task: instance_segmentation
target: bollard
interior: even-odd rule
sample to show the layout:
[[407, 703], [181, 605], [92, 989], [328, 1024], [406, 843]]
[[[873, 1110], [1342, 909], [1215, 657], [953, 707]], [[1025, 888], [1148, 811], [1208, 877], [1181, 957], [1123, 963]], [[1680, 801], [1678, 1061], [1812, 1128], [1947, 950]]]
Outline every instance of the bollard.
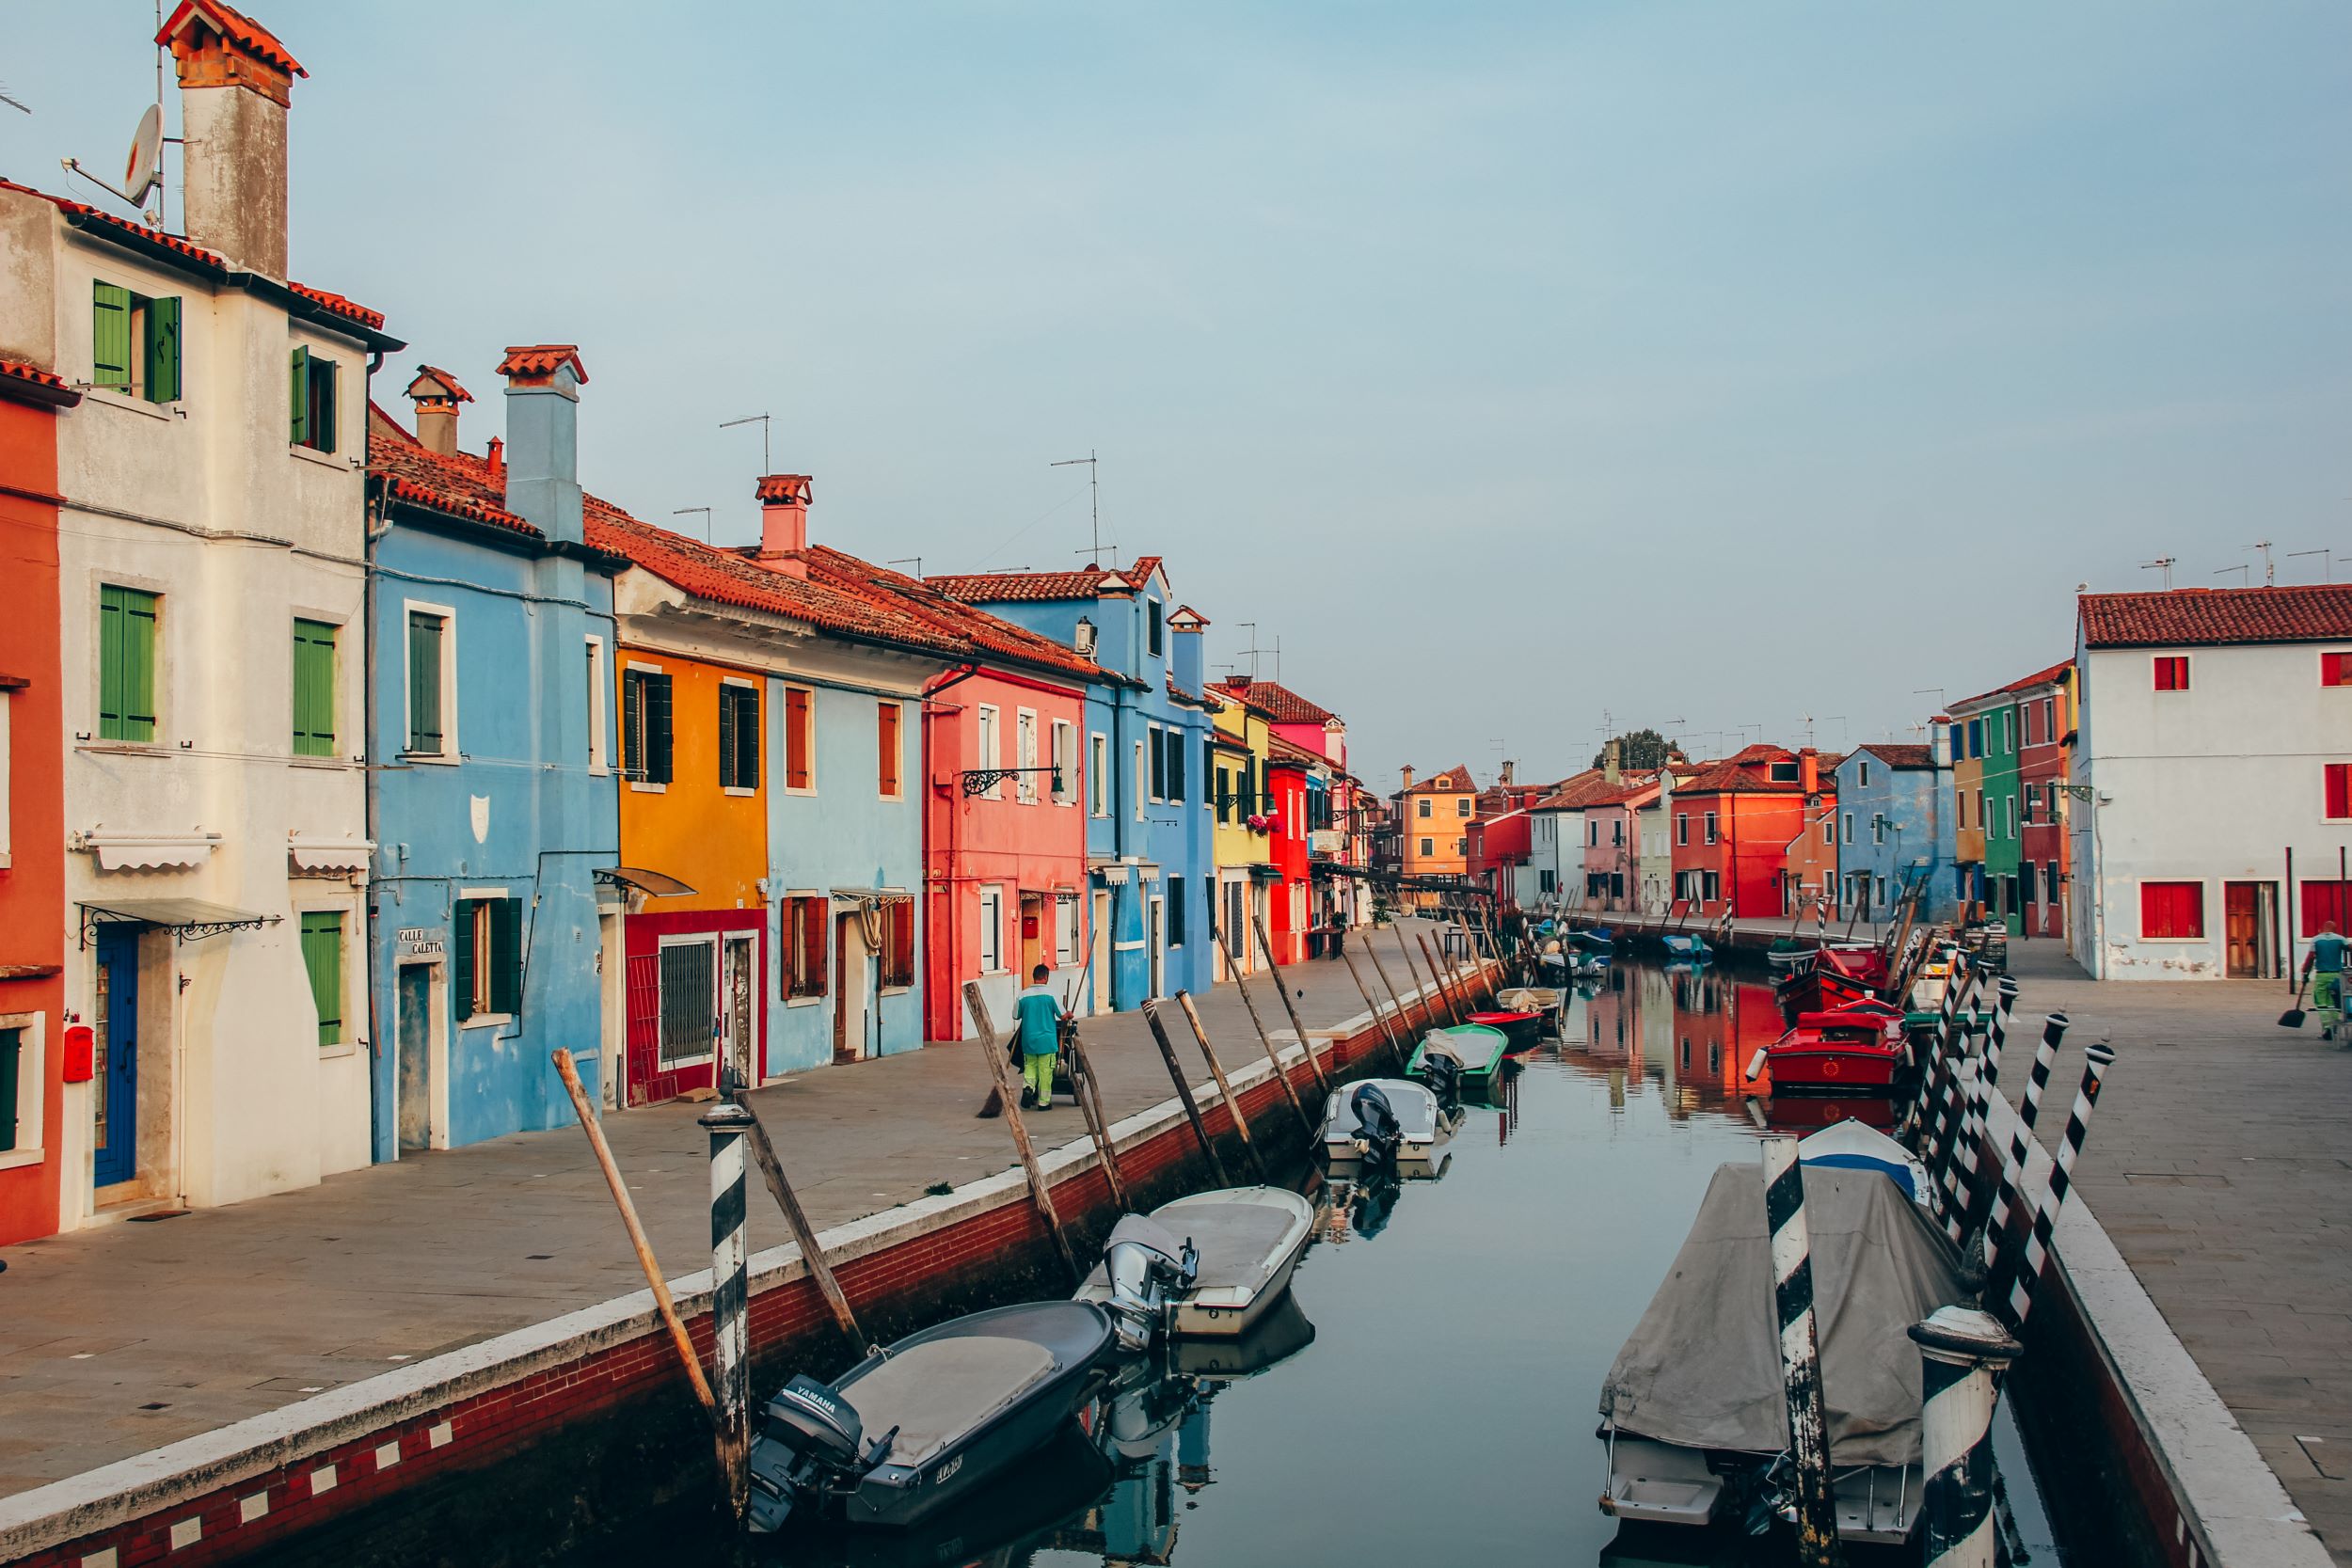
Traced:
[[745, 1243], [747, 1195], [744, 1138], [753, 1119], [749, 1112], [731, 1101], [722, 1101], [698, 1119], [709, 1136], [709, 1154], [714, 1391], [718, 1401], [719, 1450], [736, 1519], [741, 1520], [747, 1509], [750, 1384], [747, 1253]]
[[1957, 1246], [1963, 1243], [1973, 1225], [1981, 1217], [1980, 1204], [1985, 1187], [1981, 1148], [1988, 1096], [1996, 1091], [2000, 1057], [2019, 987], [2014, 977], [2004, 974], [1997, 982], [1997, 1000], [1977, 1071], [1963, 1093], [1958, 1132], [1942, 1171], [1945, 1199], [1943, 1209], [1947, 1237]]
[[1840, 1560], [1830, 1473], [1825, 1407], [1820, 1373], [1818, 1337], [1798, 1139], [1774, 1133], [1761, 1139], [1767, 1216], [1785, 1396], [1790, 1433], [1799, 1560], [1806, 1568], [1833, 1568]]
[[1992, 1492], [1994, 1467], [1990, 1434], [1997, 1375], [2022, 1354], [2022, 1347], [1988, 1314], [1977, 1308], [1947, 1306], [1907, 1331], [1922, 1352], [1923, 1568], [1994, 1568], [1996, 1541]]
[[2030, 1311], [2032, 1296], [2052, 1252], [2055, 1226], [2071, 1186], [2072, 1170], [2084, 1143], [2107, 1066], [2113, 1062], [2116, 1053], [2103, 1043], [2087, 1047], [2084, 1075], [2029, 1232], [2020, 1249], [2007, 1298], [2010, 1319], [2021, 1331]]
[[2010, 1232], [2012, 1219], [2024, 1212], [2025, 1168], [2040, 1103], [2056, 1055], [2070, 1022], [2062, 1011], [2047, 1015], [2011, 1137], [2003, 1153], [1998, 1190], [1983, 1234], [1983, 1247], [1989, 1275], [1996, 1276], [2010, 1248]]
[[1943, 1042], [1948, 1038], [1956, 1007], [1963, 966], [1960, 950], [1954, 949], [1948, 963], [1943, 994], [1939, 1002], [1936, 1025], [1927, 1044], [1929, 1058], [1920, 1065], [1920, 1073], [1898, 1119], [1899, 1128], [1915, 1130], [1921, 1120], [1923, 1108], [1931, 1091], [1932, 1084], [1940, 1069]]

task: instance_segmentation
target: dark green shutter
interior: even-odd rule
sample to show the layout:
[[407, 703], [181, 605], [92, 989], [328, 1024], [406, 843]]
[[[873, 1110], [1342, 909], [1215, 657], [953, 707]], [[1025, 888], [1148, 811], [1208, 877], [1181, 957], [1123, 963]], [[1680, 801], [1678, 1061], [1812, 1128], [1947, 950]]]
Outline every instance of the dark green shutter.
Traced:
[[101, 738], [146, 742], [154, 738], [154, 649], [157, 600], [155, 594], [112, 585], [102, 585], [100, 637], [101, 691], [100, 729]]
[[673, 678], [666, 674], [648, 674], [644, 679], [642, 698], [645, 741], [645, 777], [647, 782], [665, 784], [672, 780], [673, 746], [672, 717]]
[[759, 786], [761, 744], [759, 694], [756, 689], [739, 689], [735, 717], [737, 728], [736, 749], [738, 767], [738, 787], [755, 789]]
[[18, 1144], [18, 1105], [23, 1030], [16, 1028], [0, 1030], [0, 1151], [14, 1150]]
[[456, 1020], [461, 1022], [470, 1018], [474, 1011], [475, 979], [474, 975], [475, 958], [474, 939], [476, 900], [459, 899], [454, 902], [453, 924], [453, 989], [454, 993]]
[[337, 361], [318, 358], [310, 364], [310, 445], [318, 451], [330, 454], [337, 450]]
[[337, 628], [330, 624], [296, 619], [293, 629], [293, 751], [295, 755], [330, 756], [335, 753], [335, 659]]
[[1167, 944], [1172, 947], [1184, 945], [1186, 937], [1185, 879], [1181, 876], [1170, 876], [1168, 880], [1167, 905], [1168, 909]]
[[408, 752], [437, 755], [444, 748], [441, 708], [442, 684], [442, 622], [440, 617], [411, 611], [408, 623]]
[[718, 738], [719, 782], [723, 788], [735, 787], [736, 780], [738, 733], [734, 716], [735, 712], [737, 689], [723, 684], [719, 689]]
[[309, 911], [301, 915], [300, 944], [318, 1018], [318, 1042], [322, 1047], [342, 1043], [342, 951], [343, 921], [341, 912]]
[[1154, 728], [1147, 731], [1149, 793], [1152, 799], [1161, 800], [1167, 797], [1167, 775], [1165, 732]]
[[147, 401], [165, 404], [179, 399], [182, 392], [181, 300], [177, 297], [151, 299], [148, 305], [146, 355], [147, 358]]
[[93, 310], [93, 384], [126, 389], [131, 386], [132, 348], [130, 312], [132, 296], [128, 289], [103, 282], [94, 283]]
[[308, 445], [309, 379], [309, 350], [298, 346], [291, 351], [291, 414], [290, 445]]
[[521, 1008], [521, 949], [520, 937], [522, 899], [508, 897], [489, 901], [491, 970], [489, 1000], [491, 1011], [510, 1015], [518, 1014]]
[[635, 671], [625, 671], [621, 684], [623, 710], [621, 721], [622, 769], [630, 778], [642, 778], [644, 762], [642, 725], [642, 676]]
[[1180, 733], [1170, 731], [1166, 735], [1167, 778], [1166, 799], [1172, 802], [1183, 802], [1185, 798], [1185, 752]]

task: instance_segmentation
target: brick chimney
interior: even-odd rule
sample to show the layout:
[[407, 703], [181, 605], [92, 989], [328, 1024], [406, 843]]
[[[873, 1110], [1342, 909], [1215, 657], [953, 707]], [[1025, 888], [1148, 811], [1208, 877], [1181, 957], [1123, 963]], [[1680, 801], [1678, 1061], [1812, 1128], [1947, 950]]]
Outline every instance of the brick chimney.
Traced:
[[797, 474], [770, 474], [758, 480], [755, 493], [762, 507], [762, 532], [756, 559], [777, 571], [803, 578], [807, 569], [799, 555], [808, 547], [807, 516], [813, 488], [811, 476]]
[[1413, 786], [1415, 780], [1415, 769], [1411, 765], [1406, 765], [1402, 768], [1403, 789], [1408, 790]]
[[1799, 767], [1799, 780], [1802, 793], [1810, 796], [1820, 792], [1819, 753], [1817, 748], [1807, 747], [1801, 750], [1798, 755]]
[[1514, 784], [1516, 764], [1514, 760], [1504, 758], [1500, 765], [1500, 784], [1506, 788]]
[[497, 370], [506, 380], [506, 426], [508, 434], [504, 490], [507, 508], [538, 528], [551, 542], [581, 542], [583, 503], [577, 470], [577, 408], [579, 389], [588, 379], [575, 345], [565, 344], [510, 346]]
[[450, 373], [429, 365], [421, 365], [405, 392], [414, 403], [416, 432], [419, 441], [430, 451], [444, 455], [454, 455], [458, 450], [458, 404], [474, 399]]
[[184, 223], [189, 240], [218, 252], [238, 267], [283, 281], [288, 270], [288, 118], [292, 79], [308, 73], [267, 29], [215, 0], [182, 0], [154, 40], [173, 54], [183, 102]]
[[1602, 766], [1605, 783], [1613, 788], [1622, 783], [1621, 759], [1621, 742], [1615, 738], [1605, 742]]

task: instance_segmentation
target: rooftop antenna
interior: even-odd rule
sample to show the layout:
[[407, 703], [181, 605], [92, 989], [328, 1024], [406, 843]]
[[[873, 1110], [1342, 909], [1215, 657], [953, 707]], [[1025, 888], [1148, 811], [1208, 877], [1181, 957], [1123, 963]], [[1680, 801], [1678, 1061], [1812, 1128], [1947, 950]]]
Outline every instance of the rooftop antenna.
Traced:
[[[1099, 471], [1096, 452], [1090, 448], [1088, 458], [1065, 460], [1050, 463], [1049, 467], [1085, 466], [1089, 468], [1089, 482], [1092, 546], [1091, 561], [1098, 565], [1102, 563], [1102, 545], [1100, 537], [1099, 495]], [[1112, 567], [1117, 568], [1116, 554], [1118, 546], [1114, 542]]]
[[[163, 228], [166, 220], [163, 182], [162, 149], [167, 138], [164, 135], [163, 108], [165, 90], [164, 46], [156, 46], [154, 103], [143, 113], [135, 131], [120, 187], [91, 175], [74, 157], [60, 159], [61, 166], [129, 204], [151, 227]], [[161, 35], [163, 24], [162, 0], [155, 0], [156, 34]], [[150, 194], [156, 198], [151, 209], [145, 206]]]
[[1249, 678], [1252, 685], [1256, 684], [1258, 677], [1257, 657], [1263, 650], [1257, 648], [1255, 634], [1259, 624], [1255, 622], [1237, 622], [1235, 626], [1250, 630], [1250, 647], [1241, 651], [1249, 658]]
[[2173, 587], [2171, 570], [2176, 562], [2176, 558], [2168, 555], [2141, 563], [2141, 569], [2160, 569], [2164, 576], [2164, 589], [2169, 593]]
[[2323, 582], [2332, 582], [2332, 549], [2324, 547], [2308, 550], [2288, 552], [2288, 560], [2317, 555], [2323, 557]]
[[723, 421], [717, 428], [727, 429], [757, 422], [762, 428], [763, 452], [761, 473], [763, 477], [771, 471], [770, 442], [771, 414], [764, 412]]
[[914, 569], [912, 575], [919, 580], [923, 576], [922, 565], [922, 558], [918, 556], [910, 558], [899, 558], [885, 562], [885, 565], [912, 564]]
[[32, 111], [29, 106], [9, 95], [4, 90], [0, 90], [0, 103], [30, 115]]
[[2218, 569], [2213, 574], [2217, 577], [2224, 577], [2231, 571], [2238, 571], [2241, 575], [2241, 586], [2250, 586], [2250, 565], [2247, 563], [2238, 564]]
[[707, 544], [711, 542], [711, 518], [712, 509], [707, 506], [676, 509], [671, 514], [674, 517], [695, 514], [699, 514], [703, 516], [705, 540]]
[[2265, 586], [2275, 585], [2275, 574], [2272, 558], [2273, 542], [2266, 539], [2245, 547], [2250, 550], [2261, 551], [2265, 576]]

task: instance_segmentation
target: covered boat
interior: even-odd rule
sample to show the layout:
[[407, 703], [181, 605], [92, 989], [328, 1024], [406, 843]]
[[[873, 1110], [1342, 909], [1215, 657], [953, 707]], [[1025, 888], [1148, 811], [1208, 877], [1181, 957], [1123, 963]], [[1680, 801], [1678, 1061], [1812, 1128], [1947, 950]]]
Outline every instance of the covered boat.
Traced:
[[1703, 939], [1695, 934], [1682, 933], [1668, 933], [1661, 939], [1665, 948], [1670, 961], [1693, 962], [1706, 962], [1712, 958], [1711, 950]]
[[1900, 1015], [1870, 1008], [1856, 1008], [1835, 1012], [1803, 1013], [1780, 1038], [1757, 1052], [1746, 1067], [1751, 1081], [1768, 1068], [1773, 1093], [1830, 1092], [1846, 1094], [1890, 1091], [1910, 1053]]
[[1888, 1178], [1908, 1199], [1920, 1204], [1931, 1202], [1925, 1164], [1901, 1143], [1862, 1120], [1849, 1117], [1831, 1122], [1799, 1139], [1799, 1159], [1807, 1166], [1874, 1171]]
[[908, 1527], [974, 1493], [1042, 1445], [1094, 1393], [1098, 1368], [1114, 1343], [1111, 1317], [1090, 1302], [1027, 1303], [969, 1314], [907, 1338], [857, 1364], [831, 1384], [797, 1375], [766, 1403], [752, 1443], [749, 1526], [755, 1532], [772, 1533], [795, 1520], [865, 1526]]
[[1113, 1314], [1122, 1347], [1140, 1351], [1161, 1337], [1236, 1337], [1256, 1323], [1286, 1291], [1293, 1272], [1313, 1231], [1314, 1206], [1285, 1187], [1255, 1186], [1216, 1190], [1180, 1197], [1147, 1215], [1123, 1215], [1111, 1233], [1104, 1257], [1076, 1292], [1075, 1300], [1100, 1304]]
[[1368, 1164], [1426, 1168], [1460, 1123], [1460, 1111], [1443, 1105], [1428, 1085], [1409, 1079], [1369, 1079], [1332, 1090], [1327, 1100], [1320, 1140], [1327, 1161], [1336, 1169]]
[[[1619, 1519], [1692, 1526], [1740, 1522], [1751, 1505], [1776, 1506], [1772, 1463], [1789, 1447], [1763, 1184], [1755, 1164], [1720, 1166], [1676, 1260], [1607, 1375], [1599, 1400], [1608, 1476], [1599, 1507]], [[1913, 1533], [1920, 1502], [1921, 1356], [1906, 1331], [1937, 1309], [1963, 1299], [1955, 1253], [1922, 1212], [1882, 1174], [1807, 1164], [1804, 1173], [1834, 1495], [1840, 1537], [1852, 1543], [1902, 1544]]]
[[1426, 1081], [1443, 1096], [1447, 1072], [1432, 1065], [1430, 1057], [1442, 1054], [1455, 1065], [1451, 1076], [1464, 1082], [1487, 1079], [1502, 1065], [1509, 1042], [1502, 1029], [1470, 1023], [1432, 1031], [1424, 1037], [1406, 1068], [1407, 1076]]

